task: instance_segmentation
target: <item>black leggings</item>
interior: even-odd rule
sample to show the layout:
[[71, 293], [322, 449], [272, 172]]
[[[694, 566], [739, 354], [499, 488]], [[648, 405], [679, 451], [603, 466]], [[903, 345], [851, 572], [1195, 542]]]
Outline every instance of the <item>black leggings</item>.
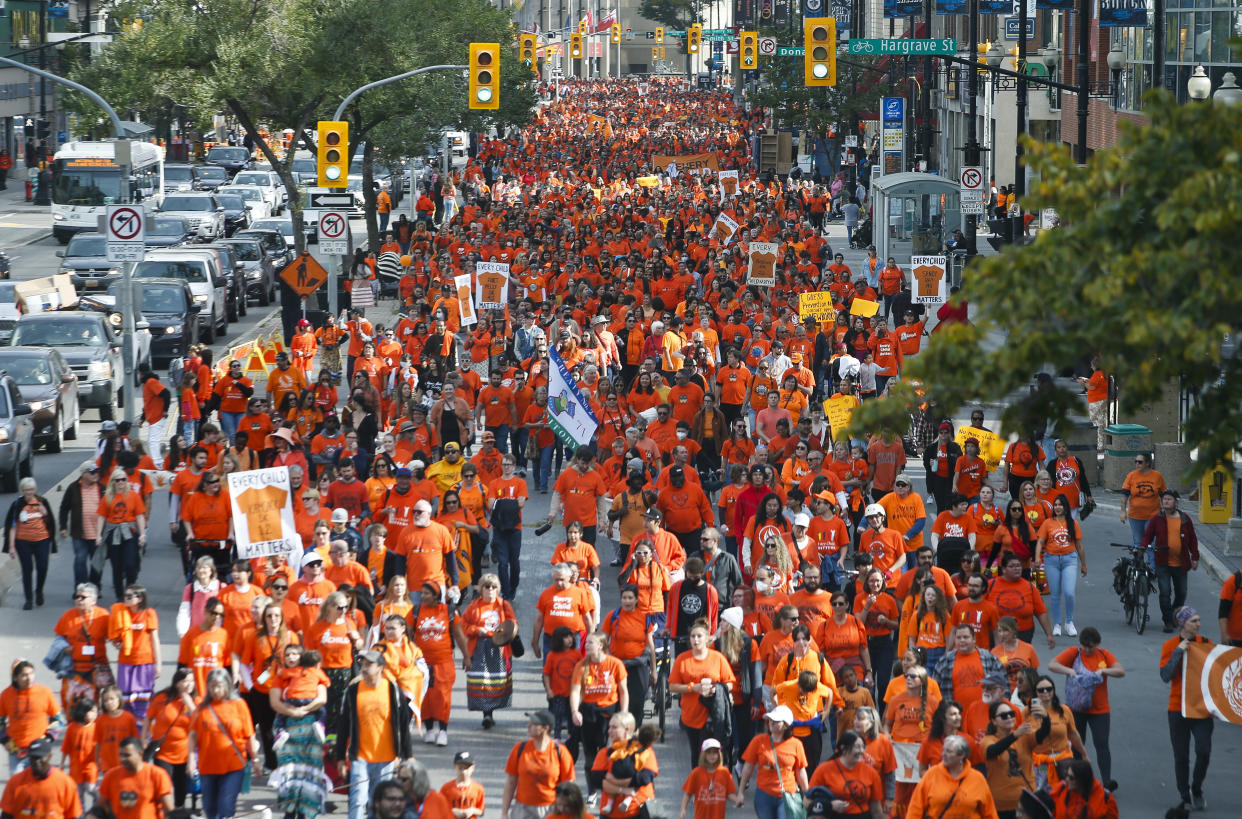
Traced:
[[168, 773], [173, 787], [174, 795], [174, 806], [179, 809], [184, 807], [187, 794], [187, 763], [174, 764], [156, 757], [154, 764]]
[[243, 698], [248, 706], [258, 734], [265, 757], [265, 765], [270, 770], [274, 770], [277, 766], [276, 752], [273, 750], [275, 713], [271, 706], [268, 694], [253, 690], [242, 693]]
[[1111, 713], [1090, 714], [1085, 712], [1074, 711], [1075, 724], [1081, 737], [1085, 742], [1090, 732], [1096, 753], [1096, 762], [1102, 783], [1108, 783], [1111, 778], [1111, 753], [1109, 745]]

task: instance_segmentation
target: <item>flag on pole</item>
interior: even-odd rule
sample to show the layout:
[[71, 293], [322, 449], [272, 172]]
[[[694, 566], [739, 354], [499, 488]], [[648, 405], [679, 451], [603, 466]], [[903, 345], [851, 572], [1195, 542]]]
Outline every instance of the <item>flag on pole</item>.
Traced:
[[598, 420], [576, 385], [564, 362], [555, 350], [549, 350], [551, 366], [548, 379], [548, 400], [547, 411], [550, 428], [566, 446], [573, 447], [589, 444], [598, 426]]
[[1182, 715], [1187, 718], [1214, 718], [1237, 725], [1242, 725], [1242, 649], [1211, 643], [1191, 642], [1183, 656], [1182, 699], [1181, 707]]
[[[598, 21], [597, 25], [592, 29], [593, 33], [609, 33], [611, 25], [618, 22], [618, 15], [616, 9], [610, 11]], [[588, 13], [588, 25], [590, 15]]]

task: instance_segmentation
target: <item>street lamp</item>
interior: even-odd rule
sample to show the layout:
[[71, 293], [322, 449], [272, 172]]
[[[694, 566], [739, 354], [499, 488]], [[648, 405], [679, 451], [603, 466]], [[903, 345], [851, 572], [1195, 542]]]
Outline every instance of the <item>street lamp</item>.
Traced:
[[1234, 72], [1227, 72], [1223, 75], [1221, 84], [1217, 90], [1213, 95], [1213, 101], [1232, 106], [1242, 104], [1242, 89], [1237, 84]]
[[1202, 101], [1207, 99], [1211, 91], [1211, 82], [1202, 65], [1198, 65], [1194, 69], [1187, 83], [1187, 91], [1190, 99], [1197, 101]]
[[1112, 75], [1112, 98], [1114, 110], [1118, 109], [1120, 93], [1119, 84], [1120, 74], [1126, 63], [1126, 55], [1119, 42], [1114, 42], [1106, 56], [1107, 63]]
[[986, 53], [986, 60], [988, 65], [993, 68], [999, 67], [1004, 58], [1006, 53], [1003, 47], [998, 43], [993, 43]]

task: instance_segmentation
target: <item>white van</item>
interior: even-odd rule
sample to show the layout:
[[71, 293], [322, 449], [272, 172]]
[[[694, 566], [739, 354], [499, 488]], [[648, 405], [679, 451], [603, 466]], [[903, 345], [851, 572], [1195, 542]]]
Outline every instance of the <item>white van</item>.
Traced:
[[451, 168], [464, 168], [470, 159], [468, 153], [470, 142], [469, 134], [464, 131], [456, 131], [446, 130], [441, 133], [441, 155], [450, 158]]
[[137, 264], [133, 273], [133, 278], [170, 278], [186, 280], [189, 285], [196, 305], [200, 310], [200, 328], [199, 337], [205, 344], [213, 344], [217, 336], [223, 337], [227, 331], [227, 281], [220, 267], [220, 257], [213, 249], [181, 248], [157, 249], [148, 250], [143, 261]]

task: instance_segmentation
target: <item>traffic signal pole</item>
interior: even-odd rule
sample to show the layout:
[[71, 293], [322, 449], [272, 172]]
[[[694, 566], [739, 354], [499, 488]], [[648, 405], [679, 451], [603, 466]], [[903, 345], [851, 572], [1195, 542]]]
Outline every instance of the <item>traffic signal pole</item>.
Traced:
[[[978, 71], [972, 62], [968, 75], [968, 102], [967, 139], [964, 148], [964, 165], [968, 167], [981, 167], [981, 147], [978, 141], [977, 105], [978, 99]], [[967, 260], [977, 255], [977, 233], [978, 215], [968, 213], [966, 222]], [[979, 23], [978, 0], [969, 0], [969, 46], [974, 49], [979, 37]], [[987, 204], [983, 206], [985, 218]]]

